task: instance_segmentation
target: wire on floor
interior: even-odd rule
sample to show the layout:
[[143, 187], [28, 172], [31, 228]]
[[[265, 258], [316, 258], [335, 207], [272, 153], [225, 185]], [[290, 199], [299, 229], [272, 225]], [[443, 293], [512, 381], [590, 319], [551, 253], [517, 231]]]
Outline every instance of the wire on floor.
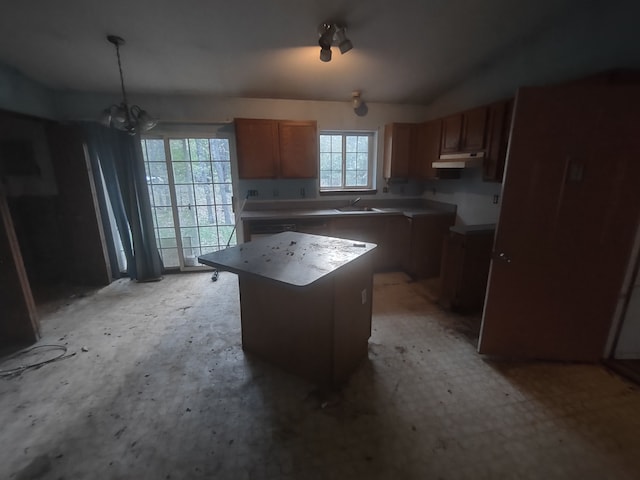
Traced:
[[4, 370], [0, 370], [0, 377], [19, 375], [23, 372], [29, 369], [35, 369], [47, 364], [75, 356], [76, 352], [70, 355], [66, 355], [67, 351], [67, 347], [62, 345], [50, 345], [47, 344], [43, 345], [39, 345], [22, 350], [11, 355], [4, 360], [6, 361], [17, 358], [32, 352], [37, 349], [46, 348], [50, 348], [54, 350], [60, 350], [61, 352], [59, 355], [50, 359], [25, 365], [21, 365], [17, 367]]

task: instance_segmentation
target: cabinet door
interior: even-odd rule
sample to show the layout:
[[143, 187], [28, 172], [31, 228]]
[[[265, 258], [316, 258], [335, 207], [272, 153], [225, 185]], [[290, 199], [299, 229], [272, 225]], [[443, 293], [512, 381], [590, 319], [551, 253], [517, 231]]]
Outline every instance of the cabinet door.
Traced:
[[383, 173], [384, 178], [408, 178], [410, 159], [412, 152], [412, 132], [415, 125], [406, 123], [393, 123], [385, 126], [384, 139], [384, 150]]
[[459, 152], [461, 148], [461, 144], [463, 120], [463, 114], [457, 114], [451, 116], [445, 117], [442, 122], [441, 153], [454, 153]]
[[239, 119], [235, 119], [236, 143], [239, 179], [276, 178], [278, 175], [278, 146], [278, 125], [277, 121], [265, 119]]
[[485, 147], [487, 116], [488, 111], [487, 107], [479, 107], [467, 111], [463, 113], [463, 132], [461, 149], [464, 151], [474, 151], [483, 150]]
[[464, 261], [464, 236], [451, 232], [446, 237], [443, 247], [443, 252], [441, 264], [441, 293], [438, 300], [439, 304], [445, 308], [450, 309], [455, 305], [458, 296]]
[[416, 216], [409, 221], [411, 227], [409, 252], [407, 257], [405, 257], [404, 269], [412, 276], [419, 278], [439, 277], [442, 257], [442, 250], [445, 237], [449, 231], [449, 227], [455, 223], [455, 214], [439, 214], [435, 215]]
[[513, 99], [505, 101], [497, 102], [489, 106], [489, 111], [487, 131], [487, 152], [483, 164], [483, 177], [485, 181], [502, 181], [506, 156], [513, 104]]
[[414, 131], [414, 146], [415, 150], [410, 167], [410, 177], [421, 180], [433, 179], [437, 178], [437, 173], [436, 169], [432, 167], [432, 163], [438, 160], [440, 153], [440, 148], [442, 120], [435, 120], [416, 125]]
[[317, 122], [313, 121], [278, 121], [279, 131], [280, 175], [283, 178], [317, 178], [318, 174], [318, 143]]
[[339, 238], [371, 243], [375, 243], [378, 247], [373, 251], [373, 264], [375, 270], [380, 270], [381, 266], [384, 262], [384, 252], [385, 248], [384, 243], [384, 216], [351, 216], [349, 217], [335, 218], [331, 220], [331, 236]]

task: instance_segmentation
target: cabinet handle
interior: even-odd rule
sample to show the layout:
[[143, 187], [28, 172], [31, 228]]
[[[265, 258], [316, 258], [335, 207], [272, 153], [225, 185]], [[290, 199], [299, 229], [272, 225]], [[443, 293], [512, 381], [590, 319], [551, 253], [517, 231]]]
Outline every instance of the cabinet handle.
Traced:
[[502, 252], [498, 255], [498, 259], [503, 261], [507, 263], [511, 263], [511, 258], [507, 256], [504, 252]]

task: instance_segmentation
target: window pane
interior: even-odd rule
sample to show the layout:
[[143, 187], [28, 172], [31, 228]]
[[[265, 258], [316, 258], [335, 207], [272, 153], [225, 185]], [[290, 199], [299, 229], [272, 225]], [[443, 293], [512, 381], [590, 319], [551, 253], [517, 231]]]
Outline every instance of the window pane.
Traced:
[[190, 158], [192, 162], [207, 162], [210, 160], [209, 151], [209, 144], [208, 139], [189, 139]]
[[174, 176], [174, 180], [176, 184], [181, 184], [191, 183], [192, 181], [191, 164], [184, 162], [176, 162], [172, 164], [173, 168]]
[[211, 168], [209, 162], [193, 162], [192, 167], [193, 179], [194, 183], [211, 183], [213, 178]]
[[196, 215], [195, 208], [191, 207], [178, 207], [178, 212], [180, 224], [181, 227], [185, 227], [196, 226]]
[[172, 139], [169, 141], [170, 145], [170, 153], [172, 162], [185, 162], [190, 160], [187, 145], [186, 139]]
[[219, 242], [218, 241], [218, 229], [214, 226], [210, 227], [200, 227], [200, 243], [204, 250], [208, 250], [207, 246], [208, 247], [217, 246]]
[[367, 170], [368, 162], [368, 155], [365, 153], [358, 153], [357, 156], [357, 164], [356, 169], [365, 171]]
[[341, 171], [342, 169], [342, 155], [338, 153], [333, 153], [332, 156], [331, 169], [334, 170]]
[[357, 165], [356, 158], [357, 153], [346, 153], [346, 169], [348, 169], [355, 170]]
[[191, 185], [175, 185], [176, 198], [176, 202], [178, 206], [185, 206], [194, 205], [195, 203], [193, 189], [195, 188]]
[[210, 147], [211, 157], [213, 161], [218, 162], [229, 162], [230, 160], [229, 143], [227, 139], [209, 139]]
[[213, 166], [213, 182], [220, 183], [231, 183], [232, 181], [230, 163], [228, 162], [216, 162], [212, 164]]
[[331, 151], [334, 152], [342, 152], [342, 136], [340, 135], [332, 135], [331, 138]]
[[232, 198], [233, 194], [232, 187], [231, 183], [225, 183], [223, 184], [217, 184], [213, 185], [214, 192], [215, 198], [215, 203], [220, 204], [232, 204]]
[[198, 205], [205, 205], [213, 203], [213, 185], [209, 184], [198, 184], [194, 185], [195, 195], [195, 203]]
[[211, 226], [216, 225], [215, 211], [213, 206], [209, 205], [204, 206], [200, 206], [196, 207], [198, 224], [200, 226]]
[[347, 170], [345, 176], [345, 185], [348, 186], [355, 186], [357, 185], [356, 178], [356, 172], [353, 170]]
[[182, 242], [184, 250], [188, 249], [192, 249], [193, 246], [197, 246], [199, 242], [199, 237], [198, 228], [181, 228]]
[[151, 162], [147, 164], [148, 169], [147, 174], [151, 183], [156, 184], [168, 184], [168, 176], [166, 164], [165, 162]]
[[177, 248], [171, 248], [169, 249], [161, 249], [160, 252], [163, 261], [164, 267], [179, 267], [179, 260], [178, 255]]
[[143, 154], [145, 161], [154, 162], [161, 162], [165, 163], [166, 159], [164, 151], [164, 144], [163, 140], [159, 139], [148, 139], [146, 140], [142, 140], [142, 146]]
[[[226, 247], [229, 243], [229, 239], [231, 235], [230, 245], [236, 244], [236, 234], [232, 226], [221, 226], [217, 229], [221, 247]], [[233, 235], [231, 236], [232, 233], [233, 231]]]
[[323, 171], [322, 173], [321, 171], [320, 186], [323, 187], [330, 187], [331, 185], [331, 172], [329, 171]]
[[156, 206], [170, 206], [171, 204], [170, 194], [168, 185], [153, 185], [151, 188], [151, 193], [153, 204]]
[[331, 177], [331, 186], [341, 186], [341, 184], [342, 178], [341, 173], [332, 172]]
[[156, 222], [156, 227], [173, 227], [174, 223], [173, 222], [173, 216], [171, 206], [165, 207], [154, 207]]

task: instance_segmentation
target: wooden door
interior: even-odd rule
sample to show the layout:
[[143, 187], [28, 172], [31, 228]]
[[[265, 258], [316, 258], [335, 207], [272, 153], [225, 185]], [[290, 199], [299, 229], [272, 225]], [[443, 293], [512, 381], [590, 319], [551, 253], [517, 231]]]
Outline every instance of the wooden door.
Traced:
[[284, 178], [317, 178], [318, 174], [318, 143], [317, 122], [313, 121], [280, 121], [278, 126], [279, 132], [280, 176]]
[[277, 178], [279, 168], [278, 161], [279, 157], [278, 146], [278, 124], [276, 120], [262, 119], [243, 119], [237, 118], [235, 124], [236, 142], [239, 178], [244, 179]]
[[511, 357], [579, 361], [595, 361], [601, 359], [620, 291], [640, 213], [640, 143], [636, 142], [640, 120], [640, 90], [632, 87], [594, 87], [574, 88], [523, 88], [518, 94], [503, 190], [503, 201], [497, 231], [479, 347], [479, 353]]

